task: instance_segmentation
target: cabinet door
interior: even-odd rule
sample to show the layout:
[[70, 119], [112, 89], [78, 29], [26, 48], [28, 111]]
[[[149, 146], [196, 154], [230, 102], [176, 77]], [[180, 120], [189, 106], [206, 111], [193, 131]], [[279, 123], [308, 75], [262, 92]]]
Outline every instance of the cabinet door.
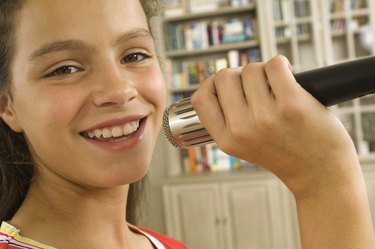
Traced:
[[375, 54], [375, 42], [373, 38], [375, 31], [374, 9], [375, 5], [373, 0], [359, 0], [355, 1], [351, 0], [321, 0], [322, 14], [323, 28], [325, 48], [325, 55], [328, 64], [336, 63], [370, 55]]
[[269, 34], [270, 51], [271, 55], [281, 54], [286, 56], [293, 66], [294, 72], [303, 71], [321, 66], [323, 65], [323, 45], [321, 41], [321, 33], [319, 29], [319, 19], [317, 1], [313, 0], [269, 0], [264, 2], [267, 6], [266, 10], [269, 26], [267, 30]]
[[223, 203], [224, 213], [227, 218], [226, 231], [228, 242], [228, 248], [235, 249], [261, 249], [263, 248], [272, 249], [281, 248], [275, 243], [275, 239], [277, 236], [277, 232], [274, 226], [278, 219], [271, 210], [278, 207], [273, 206], [275, 202], [272, 197], [272, 184], [264, 180], [262, 181], [253, 180], [251, 181], [227, 183], [223, 184]]
[[219, 208], [218, 185], [214, 184], [192, 184], [190, 185], [168, 185], [164, 187], [165, 207], [165, 212], [167, 223], [167, 230], [169, 235], [182, 241], [187, 245], [189, 249], [205, 249], [209, 248], [224, 249], [222, 240], [221, 221], [219, 214], [220, 212]]

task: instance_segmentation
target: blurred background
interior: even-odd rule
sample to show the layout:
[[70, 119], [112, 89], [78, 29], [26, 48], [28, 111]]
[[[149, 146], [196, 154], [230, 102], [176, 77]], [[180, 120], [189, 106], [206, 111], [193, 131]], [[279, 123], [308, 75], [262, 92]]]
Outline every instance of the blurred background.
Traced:
[[[288, 57], [296, 72], [307, 70], [373, 55], [375, 54], [375, 1], [369, 0], [161, 0], [162, 13], [151, 22], [168, 88], [168, 99], [169, 103], [191, 95], [204, 79], [224, 67], [236, 67], [250, 62], [267, 60], [277, 54], [282, 54]], [[229, 156], [219, 150], [215, 144], [187, 150], [176, 149], [160, 134], [151, 169], [148, 177], [150, 190], [147, 197], [148, 201], [143, 211], [144, 221], [142, 225], [181, 240], [191, 249], [300, 249], [295, 207], [289, 192], [274, 176], [252, 164]], [[343, 103], [329, 108], [342, 120], [356, 146], [366, 180], [373, 215], [375, 218], [375, 96], [371, 95]]]

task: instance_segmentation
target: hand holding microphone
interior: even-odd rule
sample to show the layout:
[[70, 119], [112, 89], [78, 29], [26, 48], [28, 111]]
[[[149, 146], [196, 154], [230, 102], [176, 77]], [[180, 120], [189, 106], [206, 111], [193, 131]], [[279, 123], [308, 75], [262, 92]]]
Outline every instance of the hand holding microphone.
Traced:
[[[297, 82], [306, 90], [324, 105], [329, 106], [368, 94], [375, 92], [375, 57], [369, 57], [361, 59], [325, 67], [300, 73], [294, 75]], [[165, 111], [163, 124], [165, 134], [170, 142], [177, 147], [185, 148], [207, 144], [213, 141], [211, 137], [200, 121], [195, 111], [190, 102], [190, 98], [186, 98], [173, 104]]]

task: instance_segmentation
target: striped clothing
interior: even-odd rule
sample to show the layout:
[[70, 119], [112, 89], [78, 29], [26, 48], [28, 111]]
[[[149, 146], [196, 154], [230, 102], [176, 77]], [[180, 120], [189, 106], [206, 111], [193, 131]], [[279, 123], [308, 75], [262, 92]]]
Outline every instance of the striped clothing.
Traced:
[[[0, 249], [57, 249], [54, 247], [48, 246], [31, 239], [29, 239], [20, 235], [20, 230], [6, 222], [2, 222], [0, 230]], [[157, 249], [188, 249], [182, 243], [178, 241], [165, 236], [146, 229], [136, 227], [129, 225], [132, 230], [146, 236]]]

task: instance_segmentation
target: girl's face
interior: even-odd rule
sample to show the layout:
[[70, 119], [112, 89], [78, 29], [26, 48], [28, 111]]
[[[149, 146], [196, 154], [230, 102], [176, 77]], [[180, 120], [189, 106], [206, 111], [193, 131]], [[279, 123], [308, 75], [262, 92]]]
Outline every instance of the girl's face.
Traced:
[[62, 1], [28, 0], [17, 17], [15, 37], [16, 49], [12, 66], [12, 85], [11, 89], [13, 100], [9, 122], [14, 130], [24, 132], [35, 161], [39, 164], [41, 179], [58, 179], [85, 186], [98, 187], [107, 187], [116, 186], [132, 182], [144, 176], [148, 168], [156, 138], [160, 128], [165, 98], [165, 86], [146, 19], [139, 1], [133, 0], [66, 0]]

